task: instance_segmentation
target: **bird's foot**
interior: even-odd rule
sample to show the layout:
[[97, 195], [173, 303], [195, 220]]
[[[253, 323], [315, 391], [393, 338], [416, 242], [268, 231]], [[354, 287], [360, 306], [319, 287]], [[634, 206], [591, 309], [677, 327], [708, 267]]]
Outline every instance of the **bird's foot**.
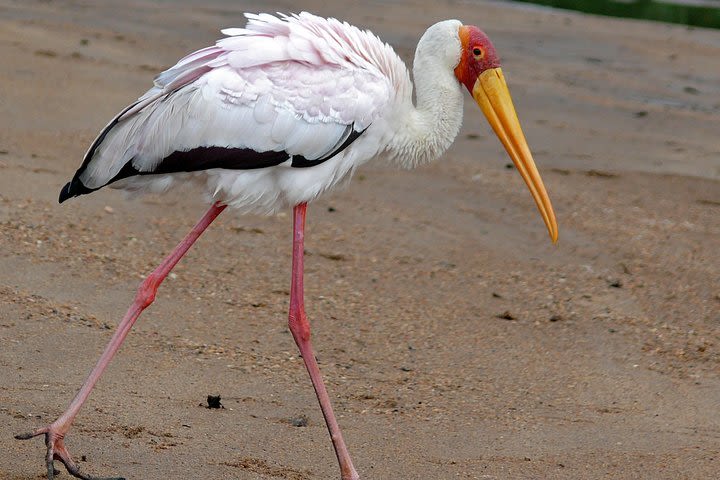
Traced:
[[80, 472], [79, 468], [70, 455], [64, 443], [65, 432], [54, 423], [48, 426], [43, 427], [29, 433], [16, 435], [15, 438], [19, 440], [27, 440], [44, 434], [47, 451], [46, 457], [47, 475], [48, 480], [54, 480], [55, 476], [58, 472], [54, 469], [54, 460], [58, 460], [63, 463], [69, 474], [82, 480], [126, 480], [121, 477], [94, 477], [86, 475]]

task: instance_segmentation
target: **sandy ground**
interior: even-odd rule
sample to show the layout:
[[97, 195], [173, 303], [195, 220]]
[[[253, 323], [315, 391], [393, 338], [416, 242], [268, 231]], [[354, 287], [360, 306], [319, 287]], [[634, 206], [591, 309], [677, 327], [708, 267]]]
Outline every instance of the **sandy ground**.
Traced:
[[[52, 421], [63, 411], [105, 345], [141, 279], [184, 234], [205, 209], [198, 191], [187, 190], [127, 201], [121, 193], [107, 189], [58, 206], [58, 190], [73, 175], [89, 142], [113, 114], [145, 90], [154, 75], [185, 53], [213, 42], [220, 27], [243, 24], [242, 11], [312, 10], [373, 29], [409, 60], [418, 37], [434, 21], [452, 16], [485, 27], [499, 49], [520, 116], [558, 214], [562, 240], [553, 248], [525, 187], [478, 110], [469, 101], [462, 135], [441, 161], [406, 173], [377, 162], [364, 166], [349, 187], [311, 205], [308, 221], [306, 292], [318, 357], [358, 470], [365, 479], [553, 478], [711, 479], [720, 471], [720, 142], [720, 32], [589, 16], [488, 2], [373, 2], [349, 7], [333, 2], [146, 1], [120, 2], [2, 0], [0, 12], [0, 479], [39, 479], [44, 472], [42, 439], [21, 443], [11, 437]], [[70, 448], [87, 473], [125, 475], [128, 479], [215, 478], [308, 480], [338, 478], [334, 455], [308, 379], [286, 326], [290, 254], [290, 216], [242, 217], [230, 212], [222, 215], [167, 281], [85, 406], [68, 438]], [[224, 410], [202, 408], [208, 394], [221, 395]]]

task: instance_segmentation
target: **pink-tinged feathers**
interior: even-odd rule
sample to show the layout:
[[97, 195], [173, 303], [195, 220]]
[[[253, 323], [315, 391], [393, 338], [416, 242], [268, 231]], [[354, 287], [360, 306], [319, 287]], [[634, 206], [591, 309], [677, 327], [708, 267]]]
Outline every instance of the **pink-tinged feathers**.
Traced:
[[[407, 69], [392, 48], [369, 31], [363, 31], [347, 23], [332, 18], [327, 19], [303, 12], [297, 15], [275, 17], [267, 14], [254, 15], [246, 14], [248, 21], [246, 28], [230, 28], [222, 31], [230, 37], [218, 41], [217, 46], [230, 52], [261, 50], [269, 44], [268, 39], [274, 43], [270, 49], [264, 62], [255, 64], [260, 65], [278, 61], [291, 61], [318, 66], [325, 65], [351, 69], [361, 69], [375, 74], [389, 81], [395, 91], [401, 94], [412, 88]], [[242, 65], [230, 63], [234, 68]]]
[[222, 49], [216, 46], [212, 46], [200, 50], [188, 55], [182, 59], [174, 66], [158, 75], [155, 79], [154, 83], [156, 87], [168, 92], [192, 82], [215, 67], [212, 61], [224, 54]]
[[[310, 160], [320, 158], [337, 148], [348, 135], [350, 126], [360, 132], [386, 114], [400, 98], [410, 100], [412, 88], [407, 69], [392, 49], [371, 33], [338, 21], [303, 13], [294, 16], [248, 15], [246, 28], [231, 28], [223, 31], [227, 36], [213, 46], [191, 53], [156, 78], [154, 87], [108, 125], [101, 135], [99, 143], [90, 150], [78, 177], [85, 187], [93, 189], [108, 184], [128, 162], [136, 171], [151, 173], [169, 154], [207, 146], [250, 149], [259, 152], [276, 151], [301, 156]], [[291, 169], [279, 164], [278, 168], [253, 171], [225, 170], [203, 174], [209, 188], [216, 196], [235, 206], [259, 212], [273, 211], [315, 197], [341, 180], [359, 164], [373, 157], [382, 146], [377, 135], [366, 132], [359, 141], [332, 159], [312, 169]], [[127, 189], [168, 188], [176, 177], [171, 175], [151, 175], [121, 180], [112, 185]]]

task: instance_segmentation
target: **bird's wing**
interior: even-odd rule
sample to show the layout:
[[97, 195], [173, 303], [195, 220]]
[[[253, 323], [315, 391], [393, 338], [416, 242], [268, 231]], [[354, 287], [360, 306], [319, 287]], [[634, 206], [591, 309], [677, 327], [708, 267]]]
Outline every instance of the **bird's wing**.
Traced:
[[91, 146], [74, 178], [61, 192], [61, 200], [92, 191], [120, 179], [135, 175], [195, 171], [213, 168], [250, 169], [285, 164], [290, 167], [309, 167], [329, 159], [354, 141], [377, 117], [394, 94], [392, 80], [372, 58], [377, 38], [347, 25], [306, 14], [280, 18], [268, 15], [250, 16], [247, 28], [224, 30], [229, 35], [212, 46], [190, 54], [156, 78], [154, 87], [110, 122]]

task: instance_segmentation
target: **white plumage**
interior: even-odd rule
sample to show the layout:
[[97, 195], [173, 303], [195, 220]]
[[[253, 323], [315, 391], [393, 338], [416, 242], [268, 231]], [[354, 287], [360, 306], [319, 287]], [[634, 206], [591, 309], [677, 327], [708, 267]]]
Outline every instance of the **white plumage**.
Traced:
[[[392, 48], [371, 33], [332, 19], [325, 19], [304, 12], [298, 15], [276, 17], [268, 14], [248, 15], [247, 27], [222, 30], [227, 36], [212, 46], [190, 54], [156, 78], [154, 87], [111, 122], [90, 150], [77, 179], [91, 191], [112, 182], [112, 186], [129, 190], [165, 190], [171, 187], [174, 179], [190, 177], [205, 183], [208, 193], [216, 200], [245, 211], [267, 213], [311, 200], [349, 176], [356, 167], [384, 150], [398, 121], [390, 118], [402, 104], [411, 104], [412, 86], [407, 69]], [[140, 173], [152, 173], [169, 154], [211, 146], [248, 149], [258, 152], [287, 152], [287, 161], [271, 167], [256, 169], [212, 169], [189, 173], [179, 172], [132, 176], [112, 181], [128, 162]], [[290, 168], [291, 157], [297, 155], [309, 160], [319, 159], [335, 151], [346, 141], [353, 130], [362, 133], [357, 140], [331, 158], [311, 168]], [[456, 79], [454, 89], [460, 91]]]

